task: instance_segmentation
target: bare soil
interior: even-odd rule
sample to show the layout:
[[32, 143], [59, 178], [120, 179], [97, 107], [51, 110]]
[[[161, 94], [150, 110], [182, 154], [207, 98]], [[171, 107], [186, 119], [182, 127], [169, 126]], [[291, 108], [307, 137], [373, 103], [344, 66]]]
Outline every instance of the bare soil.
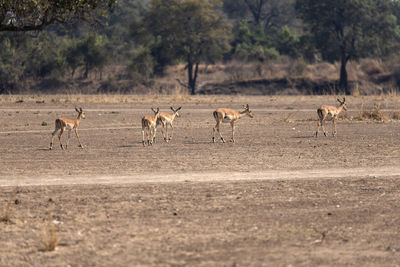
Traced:
[[[331, 122], [327, 122], [328, 136], [314, 137], [316, 128], [316, 108], [322, 104], [335, 105], [336, 96], [316, 97], [225, 97], [183, 98], [178, 102], [171, 98], [156, 98], [154, 102], [120, 103], [72, 103], [0, 102], [0, 219], [9, 218], [0, 223], [0, 266], [163, 266], [313, 266], [317, 265], [396, 266], [400, 265], [400, 124], [396, 119], [383, 122], [354, 120], [361, 109], [372, 109], [377, 103], [388, 117], [400, 109], [400, 97], [347, 97], [349, 109], [337, 124], [338, 136], [331, 137]], [[159, 106], [163, 112], [171, 106], [182, 106], [181, 118], [176, 118], [174, 136], [170, 143], [163, 142], [159, 128], [156, 143], [150, 147], [142, 147], [140, 117], [153, 112], [149, 108]], [[218, 107], [240, 108], [248, 102], [256, 118], [244, 117], [237, 123], [235, 143], [211, 143], [212, 129], [215, 123], [211, 112]], [[55, 119], [60, 116], [75, 117], [74, 106], [83, 106], [87, 118], [81, 122], [79, 134], [86, 149], [80, 149], [73, 132], [68, 150], [63, 152], [55, 138], [55, 150], [48, 150]], [[56, 251], [44, 251], [44, 243], [51, 224], [55, 225], [57, 242]], [[230, 127], [228, 123], [222, 127], [223, 136], [229, 141]]]

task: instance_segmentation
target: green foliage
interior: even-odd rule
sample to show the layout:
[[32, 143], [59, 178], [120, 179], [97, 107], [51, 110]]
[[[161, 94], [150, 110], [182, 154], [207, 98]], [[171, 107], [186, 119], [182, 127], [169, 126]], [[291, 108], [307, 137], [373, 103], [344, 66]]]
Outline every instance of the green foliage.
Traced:
[[392, 13], [393, 2], [389, 0], [375, 1], [377, 0], [339, 0], [335, 1], [325, 0], [297, 0], [296, 5], [296, 9], [300, 17], [306, 22], [308, 26], [307, 30], [312, 33], [314, 39], [314, 43], [321, 53], [324, 59], [331, 61], [341, 60], [341, 73], [340, 85], [348, 94], [347, 87], [347, 77], [346, 64], [348, 60], [374, 56], [381, 56], [387, 52], [392, 43], [397, 32], [396, 27], [396, 20]]
[[[260, 62], [285, 58], [280, 55], [285, 55], [306, 63], [321, 58], [332, 62], [340, 60], [345, 69], [341, 73], [341, 80], [347, 79], [345, 68], [347, 61], [368, 57], [383, 57], [397, 52], [400, 44], [400, 2], [388, 0], [242, 0], [117, 0], [88, 0], [66, 1], [34, 0], [0, 0], [0, 86], [0, 93], [17, 92], [24, 88], [37, 88], [38, 83], [68, 84], [94, 73], [101, 73], [106, 64], [112, 65], [117, 71], [108, 77], [114, 85], [119, 85], [119, 79], [133, 79], [139, 83], [148, 84], [156, 77], [163, 74], [166, 66], [185, 63], [187, 71], [187, 86], [194, 94], [199, 63], [212, 64], [218, 61], [231, 59]], [[308, 26], [301, 31], [303, 22]], [[298, 16], [294, 14], [295, 6]], [[88, 21], [92, 23], [75, 23]], [[229, 23], [225, 16], [230, 18]]]
[[0, 3], [0, 31], [31, 31], [42, 30], [46, 27], [57, 22], [60, 23], [74, 23], [83, 20], [93, 22], [98, 21], [99, 17], [106, 15], [108, 9], [116, 3], [116, 0], [90, 0], [68, 1], [38, 0], [2, 0]]
[[276, 40], [276, 47], [280, 54], [285, 55], [287, 55], [293, 58], [297, 58], [300, 57], [300, 53], [299, 49], [300, 41], [298, 37], [292, 33], [289, 27], [285, 26], [278, 32]]
[[184, 1], [176, 0], [152, 0], [148, 11], [144, 16], [143, 22], [139, 26], [135, 27], [134, 34], [136, 37], [140, 36], [144, 40], [151, 40], [150, 47], [153, 56], [157, 62], [158, 72], [162, 72], [164, 67], [179, 61], [186, 62], [188, 71], [188, 86], [193, 94], [197, 77], [198, 64], [202, 62], [211, 62], [222, 58], [222, 54], [229, 49], [230, 33], [231, 32], [230, 25], [221, 13], [222, 3], [220, 0], [188, 0]]
[[396, 20], [391, 11], [391, 1], [387, 0], [382, 1], [368, 0], [342, 0], [338, 1], [320, 0], [297, 0], [296, 7], [300, 16], [309, 26], [308, 30], [313, 34], [315, 43], [320, 50], [324, 58], [330, 61], [341, 59], [341, 52], [345, 53], [347, 59], [356, 59], [369, 56], [377, 56], [382, 55], [385, 51], [385, 47], [396, 36], [395, 27]]
[[103, 37], [99, 35], [90, 34], [86, 39], [79, 43], [76, 48], [76, 54], [81, 55], [85, 69], [83, 77], [87, 78], [89, 73], [92, 69], [96, 68], [101, 71], [106, 63], [108, 59], [108, 55], [106, 47], [107, 40]]
[[43, 34], [40, 39], [32, 39], [28, 41], [32, 46], [29, 48], [31, 48], [27, 54], [29, 60], [26, 61], [25, 70], [26, 76], [31, 77], [42, 78], [52, 74], [60, 75], [64, 71], [66, 67], [66, 63], [65, 59], [62, 54], [62, 50], [64, 45], [62, 38], [57, 38], [52, 34]]
[[234, 48], [233, 53], [233, 57], [237, 59], [249, 61], [260, 61], [262, 62], [268, 60], [276, 59], [280, 56], [277, 50], [270, 46], [270, 42], [267, 37], [262, 28], [258, 27], [253, 32], [249, 29], [247, 20], [242, 20], [237, 31], [234, 41], [233, 46]]
[[146, 47], [139, 47], [141, 48], [137, 49], [133, 55], [132, 60], [128, 66], [130, 70], [140, 74], [146, 78], [146, 79], [150, 78], [153, 74], [154, 67], [155, 65], [154, 58], [152, 57], [150, 48]]
[[285, 26], [292, 28], [294, 27], [298, 27], [301, 22], [296, 19], [293, 0], [223, 0], [224, 4], [224, 10], [227, 14], [235, 23], [235, 25], [240, 23], [243, 19], [247, 20], [251, 26], [251, 28], [256, 27], [260, 27], [265, 31], [277, 30]]

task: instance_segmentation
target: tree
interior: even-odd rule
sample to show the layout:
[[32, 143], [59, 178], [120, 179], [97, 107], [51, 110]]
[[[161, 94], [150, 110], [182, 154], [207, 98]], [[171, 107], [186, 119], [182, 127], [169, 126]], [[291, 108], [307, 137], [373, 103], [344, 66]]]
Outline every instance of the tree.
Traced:
[[31, 31], [42, 30], [46, 27], [57, 22], [60, 23], [72, 23], [83, 20], [94, 23], [98, 21], [99, 16], [105, 15], [106, 11], [116, 3], [116, 0], [81, 0], [77, 1], [55, 0], [1, 0], [0, 5], [0, 31]]
[[97, 68], [100, 72], [100, 80], [102, 77], [102, 70], [106, 63], [108, 59], [107, 54], [106, 43], [103, 37], [99, 35], [91, 34], [88, 37], [79, 44], [78, 44], [76, 52], [82, 56], [83, 63], [85, 71], [84, 70], [83, 78], [88, 78], [89, 71], [93, 69], [93, 68]]
[[294, 14], [294, 0], [223, 0], [225, 12], [233, 19], [238, 19], [239, 24], [243, 19], [247, 19], [254, 27], [262, 27], [265, 31], [269, 31], [272, 29], [279, 29], [285, 26], [289, 26], [292, 28], [297, 25]]
[[[222, 58], [223, 53], [229, 50], [229, 42], [231, 30], [230, 25], [224, 17], [221, 11], [222, 7], [222, 2], [218, 0], [151, 0], [149, 11], [144, 16], [142, 27], [145, 29], [137, 32], [149, 32], [152, 34], [153, 44], [152, 52], [158, 63], [162, 62], [162, 65], [168, 65], [183, 61], [186, 65], [188, 80], [187, 86], [190, 90], [191, 94], [195, 94], [199, 65], [202, 62], [212, 63], [217, 60]], [[148, 40], [147, 37], [142, 40]]]
[[396, 18], [390, 13], [394, 1], [386, 0], [297, 0], [296, 5], [296, 10], [301, 18], [308, 26], [307, 30], [313, 35], [314, 41], [323, 58], [330, 61], [340, 60], [341, 64], [339, 87], [347, 94], [350, 94], [347, 75], [346, 65], [348, 61], [370, 56], [379, 56], [385, 53], [396, 35]]
[[264, 31], [261, 27], [256, 27], [254, 31], [251, 31], [248, 26], [247, 20], [243, 19], [240, 23], [233, 42], [233, 57], [241, 60], [252, 61], [258, 61], [263, 62], [267, 60], [274, 59], [278, 59], [279, 55], [278, 51], [273, 48], [270, 40], [268, 40], [267, 36]]
[[292, 58], [296, 58], [300, 57], [300, 50], [299, 52], [300, 41], [298, 37], [294, 34], [293, 34], [291, 30], [288, 26], [284, 26], [277, 34], [276, 39], [276, 47], [278, 51], [281, 55], [287, 55], [291, 57]]

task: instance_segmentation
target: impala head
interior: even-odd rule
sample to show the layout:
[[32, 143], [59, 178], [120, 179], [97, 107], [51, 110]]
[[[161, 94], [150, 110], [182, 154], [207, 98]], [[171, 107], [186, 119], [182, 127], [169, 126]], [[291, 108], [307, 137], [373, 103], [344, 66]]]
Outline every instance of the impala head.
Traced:
[[250, 112], [249, 105], [247, 104], [242, 107], [245, 109], [242, 113], [244, 113], [250, 117], [251, 118], [255, 117], [254, 116], [253, 112], [251, 110]]
[[340, 105], [344, 107], [342, 108], [346, 111], [347, 111], [347, 107], [345, 103], [345, 98], [344, 96], [342, 102], [338, 97], [337, 101], [341, 104]]
[[160, 112], [160, 110], [158, 106], [156, 110], [153, 108], [150, 109], [154, 112], [155, 115], [154, 118], [157, 120], [160, 114], [159, 110]]
[[175, 109], [171, 106], [170, 108], [174, 113], [177, 117], [180, 117], [180, 114], [177, 112], [183, 107], [180, 107], [176, 109]]
[[82, 109], [81, 106], [79, 109], [75, 107], [76, 112], [78, 112], [78, 118], [86, 119], [85, 118], [85, 114]]

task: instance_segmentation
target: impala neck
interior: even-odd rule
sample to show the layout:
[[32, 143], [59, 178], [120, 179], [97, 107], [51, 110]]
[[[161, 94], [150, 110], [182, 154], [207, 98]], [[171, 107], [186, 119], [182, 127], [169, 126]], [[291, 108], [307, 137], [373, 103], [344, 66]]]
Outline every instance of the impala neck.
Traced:
[[344, 104], [341, 104], [337, 109], [338, 113], [341, 112], [344, 106]]
[[239, 118], [241, 118], [247, 115], [247, 111], [245, 109], [244, 111], [240, 111], [238, 117]]
[[79, 114], [78, 115], [78, 116], [76, 120], [76, 124], [79, 124], [81, 119], [82, 119], [82, 113], [81, 113]]
[[178, 113], [174, 112], [173, 113], [171, 116], [171, 121], [173, 121], [176, 116], [176, 114]]

